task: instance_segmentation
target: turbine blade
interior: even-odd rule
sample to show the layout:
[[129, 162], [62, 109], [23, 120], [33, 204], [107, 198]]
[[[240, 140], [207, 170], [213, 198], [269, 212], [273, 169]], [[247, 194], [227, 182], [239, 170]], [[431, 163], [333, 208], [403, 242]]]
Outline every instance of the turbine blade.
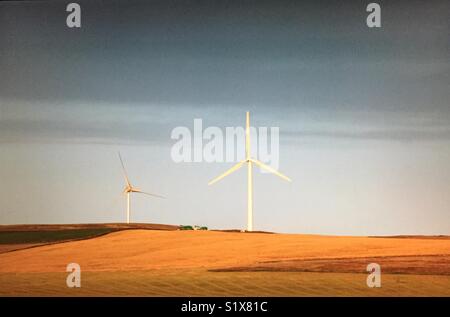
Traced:
[[292, 180], [288, 177], [281, 173], [269, 166], [257, 160], [253, 159], [249, 160], [254, 163], [260, 167], [274, 174], [287, 181], [291, 182]]
[[222, 174], [209, 182], [208, 185], [211, 185], [225, 177], [230, 174], [239, 169], [246, 161], [245, 160], [238, 163]]
[[127, 185], [131, 187], [130, 180], [129, 182], [128, 176], [126, 171], [125, 166], [122, 159], [120, 152], [118, 152], [118, 154], [122, 167], [124, 177], [127, 184]]
[[246, 144], [245, 142], [246, 159], [250, 159], [251, 155], [250, 154], [250, 133], [250, 116], [248, 110], [246, 113], [246, 121], [245, 140]]
[[164, 199], [167, 198], [159, 195], [146, 192], [139, 190], [133, 190], [133, 192], [139, 193], [155, 197]]

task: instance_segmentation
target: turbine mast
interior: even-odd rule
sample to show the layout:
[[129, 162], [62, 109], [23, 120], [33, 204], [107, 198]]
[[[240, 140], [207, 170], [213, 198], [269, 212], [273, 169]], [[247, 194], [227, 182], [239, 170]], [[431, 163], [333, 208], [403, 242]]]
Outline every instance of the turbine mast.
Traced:
[[250, 138], [250, 116], [248, 110], [246, 113], [246, 126], [245, 139], [246, 159], [247, 161], [251, 159], [251, 153]]
[[248, 160], [248, 208], [247, 231], [253, 231], [253, 188], [252, 167], [252, 162]]
[[253, 231], [253, 187], [252, 168], [251, 153], [250, 130], [250, 115], [248, 111], [246, 113], [246, 159], [248, 166], [248, 208], [247, 231]]
[[127, 224], [131, 223], [130, 222], [130, 205], [131, 204], [130, 197], [130, 192], [127, 192]]

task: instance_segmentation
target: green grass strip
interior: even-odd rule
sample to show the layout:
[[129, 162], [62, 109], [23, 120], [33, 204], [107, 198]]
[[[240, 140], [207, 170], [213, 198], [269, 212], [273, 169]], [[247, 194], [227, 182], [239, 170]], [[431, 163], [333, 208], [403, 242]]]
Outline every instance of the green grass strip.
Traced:
[[0, 232], [0, 244], [15, 244], [38, 243], [56, 242], [57, 241], [71, 240], [89, 238], [105, 234], [116, 230], [109, 228], [99, 228], [97, 229], [75, 229], [52, 231], [24, 231]]

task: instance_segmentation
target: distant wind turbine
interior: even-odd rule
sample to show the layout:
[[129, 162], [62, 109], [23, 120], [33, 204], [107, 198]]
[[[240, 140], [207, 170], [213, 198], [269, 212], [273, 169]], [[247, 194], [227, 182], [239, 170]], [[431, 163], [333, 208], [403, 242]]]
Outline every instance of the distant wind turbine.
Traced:
[[120, 152], [118, 152], [119, 158], [122, 166], [124, 178], [125, 178], [126, 185], [124, 190], [123, 193], [127, 195], [127, 224], [131, 223], [130, 222], [131, 204], [131, 193], [139, 193], [155, 197], [161, 198], [165, 198], [165, 197], [158, 195], [146, 192], [144, 192], [137, 188], [132, 186], [129, 180]]
[[248, 190], [247, 227], [247, 231], [253, 231], [253, 185], [252, 168], [254, 164], [276, 175], [285, 180], [290, 182], [291, 179], [274, 169], [258, 160], [251, 157], [250, 138], [250, 116], [249, 112], [246, 112], [245, 150], [246, 154], [246, 159], [238, 163], [222, 174], [209, 182], [208, 185], [212, 185], [223, 178], [236, 171], [240, 168], [246, 163], [248, 164], [248, 183]]

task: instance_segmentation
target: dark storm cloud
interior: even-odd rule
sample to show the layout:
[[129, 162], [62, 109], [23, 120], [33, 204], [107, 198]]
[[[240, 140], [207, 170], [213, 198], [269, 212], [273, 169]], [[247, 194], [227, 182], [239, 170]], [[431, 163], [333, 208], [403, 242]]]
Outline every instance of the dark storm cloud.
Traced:
[[[2, 58], [0, 64], [3, 75], [0, 80], [0, 94], [3, 98], [42, 100], [73, 100], [174, 103], [185, 102], [202, 105], [223, 100], [236, 105], [252, 103], [269, 104], [315, 94], [333, 84], [333, 78], [328, 81], [329, 75], [342, 70], [341, 65], [347, 65], [347, 74], [361, 76], [367, 85], [371, 84], [369, 77], [378, 73], [361, 72], [357, 65], [408, 59], [412, 65], [428, 60], [445, 61], [448, 51], [448, 38], [442, 30], [449, 26], [444, 1], [430, 5], [426, 15], [416, 2], [383, 2], [383, 30], [369, 30], [365, 25], [365, 1], [296, 2], [292, 1], [126, 1], [88, 1], [82, 2], [83, 26], [79, 31], [65, 28], [65, 2], [30, 4], [30, 11], [19, 10], [17, 6], [3, 6], [1, 24]], [[305, 91], [298, 90], [296, 83], [317, 82], [316, 87], [305, 87]], [[297, 64], [318, 65], [298, 70]], [[320, 64], [328, 66], [325, 71]], [[432, 13], [433, 19], [426, 19]]]
[[[191, 110], [212, 107], [251, 108], [260, 112], [274, 112], [281, 108], [290, 109], [288, 120], [303, 116], [303, 111], [321, 111], [333, 113], [367, 110], [382, 113], [396, 111], [405, 116], [414, 116], [429, 112], [450, 126], [449, 87], [449, 3], [445, 1], [430, 1], [425, 4], [415, 1], [381, 1], [383, 27], [376, 31], [365, 26], [367, 1], [82, 1], [82, 29], [68, 29], [65, 25], [65, 1], [32, 2], [21, 5], [0, 4], [0, 104], [3, 115], [1, 119], [4, 142], [7, 134], [14, 140], [40, 136], [46, 140], [56, 136], [64, 139], [98, 137], [106, 140], [122, 136], [129, 140], [140, 139], [146, 130], [144, 123], [132, 126], [120, 121], [123, 111], [135, 108], [147, 109], [149, 104], [158, 105], [162, 113], [175, 118], [181, 116], [176, 109], [181, 107]], [[64, 107], [69, 114], [62, 118], [50, 113], [40, 121], [35, 118], [41, 111], [38, 105], [29, 105], [21, 118], [10, 117], [9, 110], [23, 101], [42, 104], [52, 104], [55, 110]], [[99, 102], [107, 103], [115, 118], [92, 123], [82, 109], [96, 108]], [[356, 133], [356, 137], [377, 138], [403, 138], [404, 132], [397, 132], [400, 122], [393, 120], [389, 131]], [[440, 138], [447, 133], [425, 131], [410, 125], [411, 137], [421, 139]], [[318, 129], [305, 134], [335, 137], [355, 137], [355, 132], [323, 131]], [[152, 137], [163, 137], [156, 129], [150, 128]], [[367, 124], [372, 127], [374, 118], [366, 117]], [[435, 119], [427, 123], [431, 125], [441, 124]], [[74, 102], [72, 107], [63, 106], [68, 102]], [[129, 112], [129, 118], [140, 115]]]

